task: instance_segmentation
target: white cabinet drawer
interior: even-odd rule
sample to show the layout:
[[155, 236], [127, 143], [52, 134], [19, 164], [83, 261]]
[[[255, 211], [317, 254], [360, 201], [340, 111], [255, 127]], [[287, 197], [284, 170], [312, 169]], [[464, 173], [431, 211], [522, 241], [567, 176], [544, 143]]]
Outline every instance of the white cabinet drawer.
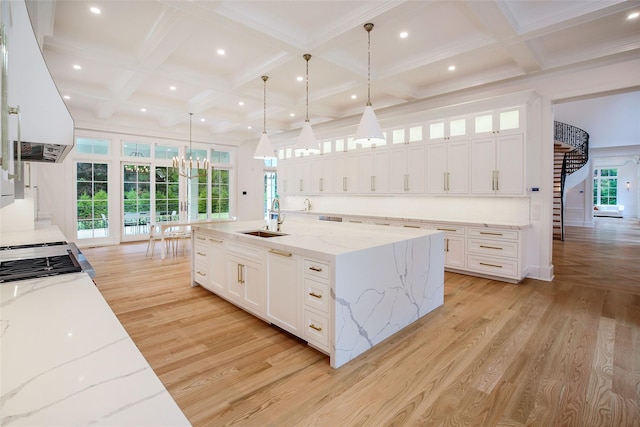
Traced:
[[495, 240], [491, 240], [476, 238], [468, 238], [467, 247], [468, 252], [471, 253], [482, 254], [495, 256], [517, 258], [518, 254], [518, 242]]
[[329, 326], [327, 316], [321, 315], [309, 310], [304, 310], [304, 339], [311, 343], [324, 349], [328, 350], [329, 332]]
[[510, 277], [520, 278], [519, 276], [518, 261], [505, 259], [487, 257], [475, 255], [468, 255], [467, 262], [467, 268], [470, 270], [484, 273], [492, 275]]
[[518, 240], [518, 231], [510, 230], [491, 229], [487, 229], [469, 228], [467, 231], [467, 235], [470, 237], [477, 237], [492, 238], [501, 239]]
[[465, 235], [465, 227], [461, 226], [451, 225], [435, 224], [431, 224], [427, 227], [430, 229], [444, 232], [447, 234]]
[[329, 279], [329, 265], [324, 263], [319, 262], [314, 260], [304, 259], [304, 274], [324, 279]]
[[232, 242], [227, 242], [227, 252], [230, 253], [235, 254], [254, 261], [261, 264], [264, 251], [262, 247], [258, 246], [253, 246], [243, 245]]
[[206, 257], [201, 261], [197, 259], [194, 265], [194, 270], [195, 280], [197, 283], [206, 285], [208, 282], [208, 276], [207, 274], [208, 270], [207, 261], [206, 263]]
[[329, 287], [327, 283], [320, 282], [309, 278], [304, 278], [305, 289], [305, 293], [304, 297], [306, 306], [315, 308], [327, 314], [329, 310]]

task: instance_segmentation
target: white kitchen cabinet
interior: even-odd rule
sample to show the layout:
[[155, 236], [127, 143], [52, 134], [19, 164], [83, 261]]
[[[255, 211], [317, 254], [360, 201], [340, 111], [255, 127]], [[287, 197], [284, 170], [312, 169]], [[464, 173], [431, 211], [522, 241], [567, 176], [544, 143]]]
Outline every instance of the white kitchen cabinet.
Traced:
[[377, 148], [369, 148], [359, 154], [358, 165], [359, 163], [359, 188], [361, 193], [376, 194], [383, 194], [389, 192], [389, 150]]
[[441, 194], [468, 194], [469, 190], [469, 142], [466, 140], [461, 140], [434, 144], [428, 144], [427, 149], [427, 193], [436, 195]]
[[397, 194], [421, 194], [425, 192], [425, 150], [424, 145], [417, 145], [413, 146], [409, 144], [398, 147], [394, 147], [391, 151], [390, 172], [390, 192]]
[[439, 224], [430, 224], [427, 228], [444, 232], [445, 267], [456, 269], [464, 269], [466, 266], [466, 231], [464, 226]]
[[292, 159], [280, 160], [279, 158], [277, 169], [277, 181], [278, 193], [283, 196], [291, 194], [291, 181], [292, 169], [296, 160]]
[[305, 195], [311, 193], [311, 161], [309, 157], [305, 157], [296, 160], [293, 165], [292, 174], [290, 175], [292, 187], [289, 194]]
[[330, 269], [329, 264], [311, 259], [304, 259], [303, 264], [304, 295], [303, 304], [304, 309], [303, 330], [303, 338], [318, 349], [329, 352], [329, 311], [330, 295], [329, 291], [330, 285]]
[[468, 139], [468, 116], [463, 116], [459, 117], [455, 117], [431, 121], [427, 123], [428, 137], [427, 141], [430, 143], [435, 143], [458, 140], [461, 139]]
[[270, 249], [267, 254], [267, 290], [266, 317], [268, 321], [298, 336], [302, 336], [301, 327], [303, 309], [301, 293], [300, 257], [288, 252]]
[[333, 157], [331, 156], [323, 155], [321, 156], [315, 156], [311, 162], [311, 194], [330, 194], [333, 190]]
[[220, 295], [225, 297], [227, 287], [225, 258], [224, 241], [220, 239], [212, 237], [199, 233], [195, 233], [193, 241], [194, 249], [194, 260], [193, 265], [194, 281], [203, 287]]
[[519, 231], [493, 228], [468, 228], [467, 233], [467, 269], [481, 274], [510, 278], [519, 281], [528, 273], [524, 267], [523, 240]]
[[334, 188], [336, 194], [354, 194], [358, 192], [358, 166], [357, 155], [354, 153], [345, 153], [336, 155], [333, 162], [334, 170]]
[[503, 195], [520, 195], [524, 193], [525, 160], [524, 136], [520, 134], [505, 135], [472, 139], [471, 144], [471, 192], [475, 194], [488, 195], [492, 194]]
[[261, 317], [264, 317], [266, 305], [266, 297], [265, 274], [263, 260], [263, 250], [258, 247], [229, 242], [226, 249], [225, 259], [227, 279], [227, 295], [230, 300], [246, 310], [251, 312]]
[[510, 107], [472, 114], [473, 133], [473, 137], [491, 135], [505, 135], [522, 133], [525, 126], [524, 120], [523, 107]]

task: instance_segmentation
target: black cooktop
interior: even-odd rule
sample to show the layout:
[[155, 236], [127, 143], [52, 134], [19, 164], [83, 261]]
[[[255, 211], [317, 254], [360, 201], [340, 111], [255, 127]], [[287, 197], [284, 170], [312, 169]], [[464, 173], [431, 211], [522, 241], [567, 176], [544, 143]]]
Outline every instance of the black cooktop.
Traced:
[[19, 259], [0, 262], [0, 283], [4, 283], [13, 281], [43, 277], [83, 271], [81, 267], [71, 255], [59, 255], [46, 257], [29, 259]]

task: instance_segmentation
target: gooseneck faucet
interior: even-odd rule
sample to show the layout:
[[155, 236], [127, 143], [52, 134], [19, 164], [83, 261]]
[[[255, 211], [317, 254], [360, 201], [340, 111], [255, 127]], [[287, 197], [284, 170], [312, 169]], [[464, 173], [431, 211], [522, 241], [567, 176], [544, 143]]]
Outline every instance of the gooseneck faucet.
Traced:
[[281, 214], [279, 198], [275, 197], [272, 201], [271, 208], [271, 213], [272, 215], [275, 210], [276, 214], [277, 230], [279, 233], [281, 225], [283, 223], [283, 219]]

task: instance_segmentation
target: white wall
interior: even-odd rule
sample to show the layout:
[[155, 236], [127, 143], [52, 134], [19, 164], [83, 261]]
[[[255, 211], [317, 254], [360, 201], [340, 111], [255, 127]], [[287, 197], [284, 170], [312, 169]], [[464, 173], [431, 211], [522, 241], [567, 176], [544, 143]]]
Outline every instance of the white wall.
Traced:
[[247, 142], [238, 148], [238, 167], [237, 178], [238, 182], [237, 191], [237, 216], [238, 220], [258, 220], [263, 218], [263, 187], [264, 161], [252, 158], [259, 141]]

